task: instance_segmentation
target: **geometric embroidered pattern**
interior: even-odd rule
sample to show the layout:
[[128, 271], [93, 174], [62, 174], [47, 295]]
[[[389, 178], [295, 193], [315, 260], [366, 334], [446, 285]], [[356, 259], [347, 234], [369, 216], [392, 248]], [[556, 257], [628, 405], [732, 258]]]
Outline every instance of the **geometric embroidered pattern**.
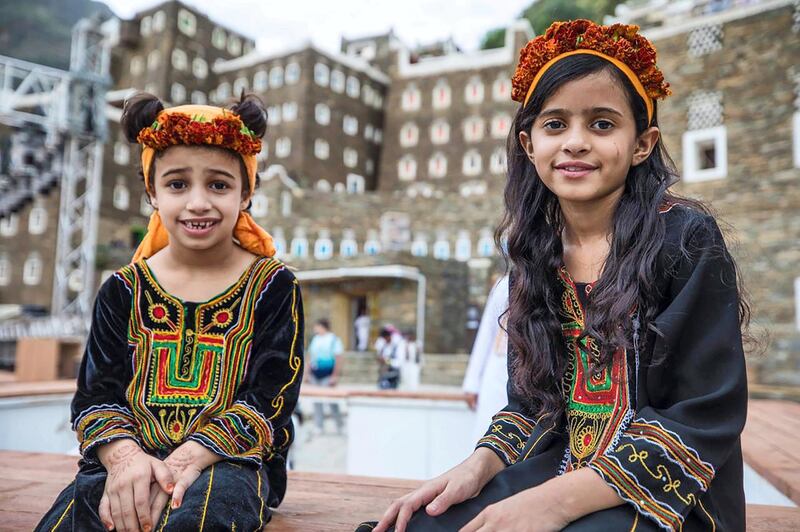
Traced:
[[[132, 360], [133, 375], [125, 394], [130, 409], [112, 405], [102, 405], [80, 415], [75, 421], [82, 447], [88, 448], [116, 437], [138, 435], [144, 450], [171, 449], [191, 436], [222, 455], [260, 463], [261, 456], [270, 452], [273, 439], [271, 424], [259, 411], [242, 401], [233, 401], [239, 385], [244, 379], [254, 335], [254, 311], [276, 274], [286, 268], [282, 263], [264, 256], [254, 261], [235, 284], [219, 295], [203, 303], [184, 302], [162, 290], [145, 260], [123, 267], [116, 275], [133, 295], [127, 334]], [[280, 412], [288, 383], [271, 402], [276, 416]], [[292, 319], [295, 325], [295, 341], [298, 329], [296, 283], [293, 289]], [[300, 363], [292, 345], [289, 369], [297, 373]]]
[[485, 436], [478, 441], [477, 447], [487, 446], [494, 450], [507, 465], [511, 465], [517, 461], [534, 428], [535, 422], [517, 412], [501, 411], [493, 417], [490, 427]]

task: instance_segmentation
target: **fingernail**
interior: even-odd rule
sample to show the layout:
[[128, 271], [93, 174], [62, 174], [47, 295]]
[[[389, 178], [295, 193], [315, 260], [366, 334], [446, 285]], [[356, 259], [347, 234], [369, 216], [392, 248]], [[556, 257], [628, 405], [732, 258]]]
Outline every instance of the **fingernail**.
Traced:
[[168, 492], [172, 492], [174, 488], [174, 484], [173, 483], [169, 483], [167, 486], [167, 490]]
[[143, 531], [145, 532], [149, 532], [151, 531], [151, 527], [150, 525], [146, 525], [143, 527]]

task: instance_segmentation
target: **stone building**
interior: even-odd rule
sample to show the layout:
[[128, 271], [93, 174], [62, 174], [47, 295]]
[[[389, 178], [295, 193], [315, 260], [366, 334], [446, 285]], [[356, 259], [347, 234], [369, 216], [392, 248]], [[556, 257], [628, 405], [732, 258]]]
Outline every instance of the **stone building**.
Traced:
[[[170, 104], [197, 102], [228, 103], [243, 90], [258, 93], [269, 109], [269, 125], [261, 161], [262, 184], [250, 209], [257, 221], [272, 232], [284, 260], [297, 269], [306, 289], [308, 319], [327, 315], [346, 339], [355, 313], [365, 306], [376, 329], [384, 321], [417, 330], [424, 314], [424, 338], [428, 351], [453, 352], [469, 350], [472, 321], [483, 303], [494, 273], [503, 269], [493, 243], [493, 231], [502, 213], [506, 138], [517, 104], [510, 100], [510, 80], [520, 47], [532, 36], [526, 21], [510, 24], [503, 48], [465, 53], [448, 41], [412, 50], [392, 33], [342, 40], [339, 52], [324, 51], [309, 43], [276, 53], [248, 51], [253, 42], [178, 2], [167, 2], [122, 22], [112, 64], [114, 88], [109, 95], [110, 130], [116, 134], [122, 100], [132, 89], [150, 89]], [[752, 358], [753, 375], [770, 384], [798, 384], [800, 359], [799, 305], [800, 208], [800, 69], [800, 6], [793, 0], [669, 2], [650, 0], [620, 5], [616, 18], [641, 25], [659, 49], [659, 62], [675, 94], [658, 108], [665, 142], [683, 177], [679, 192], [710, 201], [731, 229], [728, 233], [750, 289], [756, 332], [767, 330], [761, 358]], [[98, 256], [98, 277], [127, 261], [145, 226], [150, 209], [135, 171], [139, 150], [116, 137], [107, 144]], [[34, 203], [0, 224], [0, 302], [33, 302], [48, 307], [54, 238], [50, 231], [34, 235], [29, 224]], [[54, 224], [58, 201], [48, 197], [37, 200]], [[424, 308], [419, 307], [419, 274], [427, 281]]]

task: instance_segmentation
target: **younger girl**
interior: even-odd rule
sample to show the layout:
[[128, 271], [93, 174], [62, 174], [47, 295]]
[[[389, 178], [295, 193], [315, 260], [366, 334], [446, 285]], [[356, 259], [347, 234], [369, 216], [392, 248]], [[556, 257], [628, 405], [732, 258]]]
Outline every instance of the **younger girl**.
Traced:
[[507, 327], [509, 339], [509, 404], [498, 413], [469, 459], [392, 504], [374, 531], [397, 530], [527, 531], [554, 530], [745, 530], [740, 433], [745, 423], [747, 398], [745, 367], [740, 329], [747, 322], [748, 309], [737, 291], [737, 272], [715, 221], [698, 203], [680, 199], [668, 190], [678, 177], [660, 139], [655, 100], [670, 93], [655, 63], [656, 52], [634, 25], [599, 26], [585, 19], [555, 24], [524, 47], [513, 81], [513, 98], [521, 103], [508, 142], [509, 175], [505, 195], [506, 213], [497, 235], [506, 238], [511, 271]]
[[97, 296], [91, 328], [72, 406], [72, 418], [83, 457], [76, 479], [59, 496], [36, 530], [259, 530], [270, 518], [268, 507], [278, 506], [286, 490], [286, 454], [293, 437], [292, 414], [302, 378], [303, 315], [299, 287], [292, 273], [274, 257], [272, 238], [245, 212], [257, 183], [256, 159], [266, 127], [266, 113], [256, 97], [244, 98], [230, 109], [190, 105], [165, 109], [155, 97], [141, 92], [126, 101], [121, 125], [129, 140], [142, 144], [142, 175], [155, 212], [133, 260], [103, 283]]

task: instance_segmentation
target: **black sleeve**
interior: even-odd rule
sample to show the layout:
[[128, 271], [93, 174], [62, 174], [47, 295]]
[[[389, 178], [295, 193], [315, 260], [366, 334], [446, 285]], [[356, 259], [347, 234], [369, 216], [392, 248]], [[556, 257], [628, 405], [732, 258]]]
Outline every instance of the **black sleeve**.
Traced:
[[256, 327], [248, 359], [246, 373], [236, 393], [232, 406], [209, 420], [189, 437], [228, 460], [251, 463], [260, 467], [263, 457], [284, 451], [291, 443], [293, 435], [291, 416], [298, 398], [302, 377], [303, 355], [303, 311], [300, 289], [294, 275], [284, 267], [264, 288], [256, 304]]
[[669, 305], [654, 321], [663, 336], [655, 336], [654, 353], [667, 353], [662, 367], [648, 370], [648, 387], [655, 385], [667, 390], [657, 404], [638, 409], [634, 418], [615, 444], [589, 464], [625, 500], [664, 529], [680, 529], [685, 517], [714, 480], [716, 470], [725, 463], [738, 441], [746, 419], [747, 397], [746, 369], [741, 337], [735, 268], [716, 223], [707, 216], [686, 240], [686, 252], [679, 260], [670, 284]]
[[88, 460], [94, 460], [97, 446], [121, 438], [131, 438], [140, 443], [138, 426], [124, 394], [131, 378], [128, 327], [132, 299], [129, 285], [119, 273], [115, 273], [101, 285], [94, 306], [91, 326], [77, 380], [77, 390], [71, 405], [71, 420], [79, 441], [82, 455]]

